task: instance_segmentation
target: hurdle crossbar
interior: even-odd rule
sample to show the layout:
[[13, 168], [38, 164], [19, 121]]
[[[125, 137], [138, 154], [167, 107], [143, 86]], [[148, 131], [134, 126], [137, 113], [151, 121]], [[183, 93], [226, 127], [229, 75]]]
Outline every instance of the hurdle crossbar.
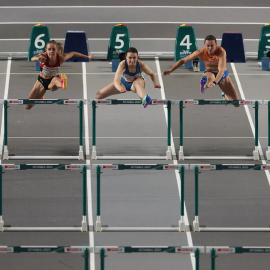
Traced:
[[[83, 108], [84, 100], [70, 99], [9, 99], [0, 101], [4, 104], [4, 147], [3, 152], [2, 159], [6, 160], [11, 159], [15, 160], [30, 159], [45, 159], [43, 160], [50, 159], [76, 159], [80, 160], [84, 159], [83, 146]], [[79, 151], [78, 156], [15, 156], [9, 155], [8, 144], [8, 109], [9, 105], [25, 105], [23, 104], [44, 105], [52, 104], [63, 105], [78, 105], [79, 109]]]
[[[210, 100], [195, 99], [191, 100], [180, 100], [178, 104], [179, 104], [180, 114], [180, 148], [178, 154], [178, 158], [179, 160], [190, 159], [236, 159], [255, 160], [259, 160], [260, 156], [258, 146], [258, 116], [259, 104], [263, 104], [261, 100]], [[254, 105], [255, 111], [255, 137], [254, 135], [255, 148], [252, 155], [250, 156], [185, 156], [184, 154], [183, 141], [183, 111], [184, 105]]]
[[167, 148], [166, 155], [164, 156], [98, 156], [97, 154], [96, 143], [96, 111], [97, 105], [142, 105], [142, 101], [140, 100], [119, 100], [115, 99], [99, 100], [93, 99], [95, 100], [91, 100], [92, 104], [92, 150], [91, 159], [95, 160], [100, 159], [126, 159], [124, 160], [130, 159], [134, 160], [139, 159], [163, 160], [165, 159], [167, 160], [171, 160], [173, 159], [171, 146], [171, 104], [175, 104], [172, 101], [168, 100], [152, 100], [150, 104], [148, 105], [167, 105], [168, 122], [167, 127]]
[[[185, 212], [184, 211], [184, 173], [185, 169], [189, 169], [189, 164], [180, 164], [176, 165], [172, 164], [116, 164], [103, 164], [99, 165], [95, 165], [96, 169], [97, 179], [97, 211], [96, 226], [95, 231], [99, 232], [104, 231], [186, 231], [186, 227], [184, 219]], [[180, 211], [180, 215], [179, 226], [163, 227], [118, 227], [102, 226], [101, 221], [101, 170], [107, 170], [105, 169], [120, 170], [178, 170], [180, 174], [181, 180], [181, 196]]]
[[0, 244], [0, 254], [9, 253], [71, 253], [76, 254], [83, 253], [84, 261], [84, 270], [89, 270], [89, 247], [81, 246], [1, 246]]
[[[0, 166], [0, 232], [9, 231], [80, 231], [84, 232], [89, 231], [89, 227], [87, 223], [87, 181], [86, 176], [87, 170], [87, 166], [91, 165], [75, 164], [4, 164]], [[44, 169], [55, 170], [81, 170], [82, 174], [83, 195], [82, 198], [82, 218], [81, 227], [18, 227], [4, 226], [4, 221], [2, 216], [3, 198], [2, 194], [3, 192], [2, 185], [3, 179], [2, 175], [4, 171], [15, 170], [46, 170]]]
[[222, 246], [206, 246], [205, 248], [205, 252], [211, 254], [211, 270], [215, 270], [216, 268], [216, 260], [217, 254], [234, 254], [253, 253], [260, 254], [264, 253], [265, 254], [269, 254], [270, 252], [270, 247], [263, 247], [253, 246], [247, 247], [249, 246], [244, 247], [240, 247]]
[[95, 247], [95, 250], [99, 249], [100, 257], [100, 270], [105, 270], [105, 259], [106, 255], [113, 253], [167, 253], [188, 254], [194, 254], [195, 258], [195, 270], [199, 270], [199, 259], [200, 253], [205, 253], [205, 247], [201, 246], [148, 246], [113, 246], [109, 247]]
[[194, 170], [195, 176], [195, 218], [193, 222], [193, 231], [197, 232], [201, 231], [203, 232], [214, 231], [243, 232], [270, 232], [270, 227], [210, 227], [200, 226], [199, 221], [199, 174], [201, 171], [210, 170], [270, 170], [270, 164], [263, 164], [265, 165], [259, 164], [190, 164], [190, 170]]

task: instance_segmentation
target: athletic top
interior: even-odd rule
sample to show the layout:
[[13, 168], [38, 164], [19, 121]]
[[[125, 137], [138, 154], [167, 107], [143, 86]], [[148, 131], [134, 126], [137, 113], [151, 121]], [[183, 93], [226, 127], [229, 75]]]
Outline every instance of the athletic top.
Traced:
[[55, 65], [54, 66], [50, 66], [48, 56], [46, 61], [43, 65], [43, 63], [40, 63], [41, 71], [44, 75], [49, 76], [58, 76], [59, 71], [60, 67], [60, 58], [58, 52], [57, 55], [57, 60]]
[[209, 57], [209, 56], [205, 47], [203, 54], [202, 59], [203, 60], [205, 64], [206, 70], [213, 71], [217, 71], [218, 69], [219, 58], [218, 56], [220, 53], [220, 48], [221, 47], [217, 46], [213, 57]]
[[121, 78], [121, 82], [123, 80], [127, 82], [134, 82], [137, 78], [141, 78], [142, 77], [139, 64], [139, 61], [137, 61], [136, 66], [136, 72], [134, 73], [129, 72], [127, 61], [126, 59], [125, 62], [126, 69], [123, 74]]

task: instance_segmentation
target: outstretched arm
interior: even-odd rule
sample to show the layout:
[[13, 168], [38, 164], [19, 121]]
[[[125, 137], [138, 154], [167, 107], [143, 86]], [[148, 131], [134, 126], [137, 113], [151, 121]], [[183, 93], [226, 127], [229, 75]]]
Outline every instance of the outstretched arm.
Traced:
[[139, 61], [141, 71], [145, 72], [145, 73], [151, 77], [151, 79], [153, 82], [155, 88], [161, 88], [161, 87], [157, 80], [155, 73], [150, 69], [148, 65], [141, 61]]
[[84, 58], [90, 60], [94, 59], [94, 56], [93, 55], [89, 55], [89, 56], [76, 52], [71, 52], [67, 53], [64, 53], [62, 56], [60, 62], [61, 60], [61, 64], [72, 57], [79, 57]]
[[200, 58], [203, 52], [203, 49], [199, 49], [201, 50], [198, 50], [189, 55], [184, 58], [181, 59], [174, 64], [171, 69], [163, 72], [163, 76], [164, 74], [165, 76], [170, 74], [178, 68], [185, 64], [186, 63], [193, 60], [197, 58]]

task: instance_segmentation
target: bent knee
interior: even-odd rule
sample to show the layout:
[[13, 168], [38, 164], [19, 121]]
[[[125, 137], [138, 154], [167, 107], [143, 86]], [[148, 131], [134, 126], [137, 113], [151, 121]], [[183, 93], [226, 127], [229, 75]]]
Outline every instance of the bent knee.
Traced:
[[139, 86], [144, 85], [145, 81], [141, 78], [139, 78], [137, 79], [133, 82], [134, 87], [135, 86], [141, 85]]
[[102, 95], [101, 95], [100, 91], [98, 91], [95, 96], [95, 99], [102, 99]]
[[34, 105], [26, 104], [26, 110], [30, 110]]

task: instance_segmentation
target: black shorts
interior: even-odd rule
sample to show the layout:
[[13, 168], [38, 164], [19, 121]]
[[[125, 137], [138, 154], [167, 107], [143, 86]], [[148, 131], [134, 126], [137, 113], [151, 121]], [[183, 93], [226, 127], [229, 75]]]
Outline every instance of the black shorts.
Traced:
[[49, 90], [49, 88], [48, 87], [51, 82], [53, 78], [47, 79], [42, 78], [39, 74], [38, 79], [38, 81], [42, 84], [45, 89], [45, 90]]

